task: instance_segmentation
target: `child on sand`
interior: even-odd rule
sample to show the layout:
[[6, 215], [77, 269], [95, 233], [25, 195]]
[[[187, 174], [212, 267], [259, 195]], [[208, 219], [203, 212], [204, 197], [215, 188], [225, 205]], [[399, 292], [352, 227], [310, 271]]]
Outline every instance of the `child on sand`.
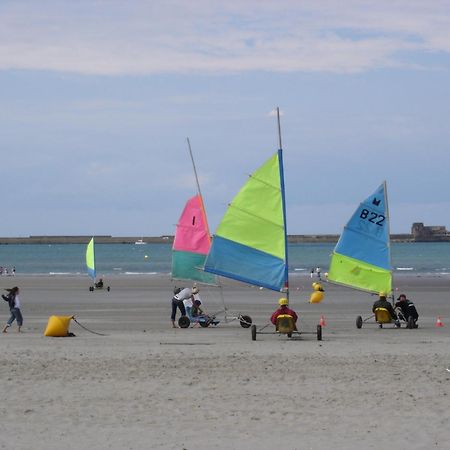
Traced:
[[19, 289], [17, 286], [10, 289], [6, 289], [8, 292], [8, 296], [2, 295], [3, 299], [8, 302], [10, 310], [11, 315], [2, 331], [6, 333], [8, 329], [16, 319], [18, 327], [18, 332], [21, 332], [21, 328], [23, 323], [23, 319], [22, 314], [20, 308]]

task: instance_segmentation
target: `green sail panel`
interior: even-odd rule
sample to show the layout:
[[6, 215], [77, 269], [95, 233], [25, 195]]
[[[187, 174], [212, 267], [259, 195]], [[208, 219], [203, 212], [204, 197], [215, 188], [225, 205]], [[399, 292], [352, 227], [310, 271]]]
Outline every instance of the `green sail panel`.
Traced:
[[229, 240], [260, 251], [284, 260], [286, 259], [285, 250], [285, 233], [283, 205], [280, 177], [279, 157], [277, 153], [251, 175], [229, 206], [217, 230], [216, 235]]
[[371, 292], [384, 292], [388, 295], [392, 290], [392, 277], [390, 271], [341, 254], [333, 252], [329, 270], [329, 277], [330, 281], [352, 287]]

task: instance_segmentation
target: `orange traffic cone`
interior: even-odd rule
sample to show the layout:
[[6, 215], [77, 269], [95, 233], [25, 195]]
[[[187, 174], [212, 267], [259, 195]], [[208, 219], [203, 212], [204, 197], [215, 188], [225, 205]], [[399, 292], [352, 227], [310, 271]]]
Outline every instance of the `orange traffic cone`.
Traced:
[[323, 327], [326, 327], [326, 322], [324, 316], [322, 315], [319, 322], [319, 325]]
[[441, 319], [441, 316], [438, 316], [435, 324], [436, 327], [444, 327], [444, 325]]

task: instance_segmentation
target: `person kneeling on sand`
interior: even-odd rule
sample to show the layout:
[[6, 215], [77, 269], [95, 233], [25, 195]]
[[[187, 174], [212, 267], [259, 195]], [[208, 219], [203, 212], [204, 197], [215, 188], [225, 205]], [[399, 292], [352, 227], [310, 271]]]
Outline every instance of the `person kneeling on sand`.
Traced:
[[182, 316], [186, 316], [186, 310], [183, 301], [188, 299], [194, 300], [194, 295], [198, 293], [199, 291], [198, 287], [194, 286], [192, 289], [188, 288], [184, 288], [173, 296], [172, 301], [172, 310], [171, 319], [173, 328], [178, 328], [175, 324], [175, 320], [176, 316], [177, 308], [179, 309]]
[[23, 323], [23, 319], [22, 314], [20, 308], [19, 289], [17, 286], [10, 289], [6, 289], [8, 292], [8, 296], [2, 295], [3, 299], [8, 302], [11, 315], [2, 331], [6, 333], [8, 329], [16, 319], [18, 327], [18, 332], [21, 332], [21, 328]]
[[[283, 297], [278, 300], [279, 307], [271, 316], [271, 322], [275, 325], [276, 325], [278, 316], [283, 315], [289, 315], [293, 317], [294, 323], [295, 324], [297, 323], [298, 317], [295, 311], [294, 311], [288, 307], [288, 299], [284, 297]], [[295, 326], [295, 330], [297, 330], [296, 324]]]
[[407, 322], [409, 317], [412, 317], [414, 321], [414, 327], [417, 328], [418, 326], [416, 322], [417, 322], [419, 316], [417, 311], [413, 302], [407, 299], [405, 294], [401, 294], [397, 299], [397, 303], [395, 303], [395, 307], [397, 307], [401, 309], [404, 318]]
[[378, 300], [374, 302], [372, 309], [374, 313], [377, 308], [382, 308], [386, 309], [389, 313], [391, 317], [391, 319], [395, 321], [395, 325], [400, 328], [400, 323], [397, 314], [396, 314], [392, 305], [387, 299], [386, 295], [384, 292], [380, 292]]

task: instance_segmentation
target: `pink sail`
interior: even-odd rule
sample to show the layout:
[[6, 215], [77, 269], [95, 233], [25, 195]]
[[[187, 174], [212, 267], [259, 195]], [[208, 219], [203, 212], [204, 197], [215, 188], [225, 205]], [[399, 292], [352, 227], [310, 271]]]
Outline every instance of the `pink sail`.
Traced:
[[198, 195], [189, 199], [186, 204], [178, 223], [175, 237], [173, 245], [173, 250], [177, 251], [190, 252], [204, 255], [208, 254], [211, 244], [211, 240], [201, 197]]

